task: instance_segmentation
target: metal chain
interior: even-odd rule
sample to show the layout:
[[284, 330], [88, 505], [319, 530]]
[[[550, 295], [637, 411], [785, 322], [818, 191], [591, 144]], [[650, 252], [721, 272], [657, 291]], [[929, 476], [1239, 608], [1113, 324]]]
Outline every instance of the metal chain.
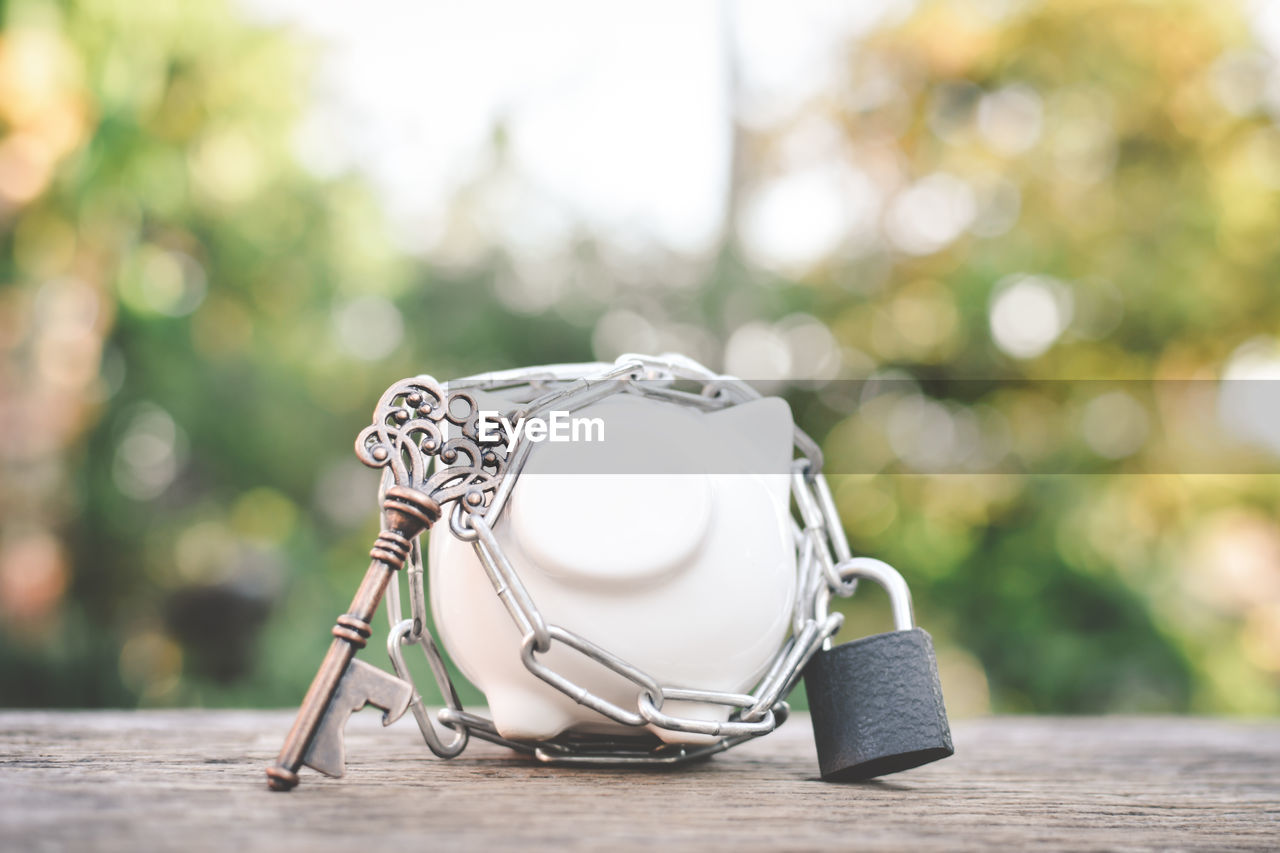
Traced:
[[[411, 616], [403, 618], [399, 585], [393, 584], [387, 595], [391, 629], [387, 647], [398, 676], [413, 683], [403, 657], [403, 645], [420, 645], [446, 704], [432, 719], [416, 692], [410, 707], [429, 748], [444, 759], [460, 754], [471, 736], [519, 750], [549, 763], [669, 765], [703, 759], [773, 730], [789, 716], [786, 700], [811, 657], [830, 642], [843, 623], [842, 613], [828, 613], [830, 596], [852, 596], [857, 586], [856, 572], [870, 558], [853, 558], [830, 490], [821, 472], [822, 454], [816, 443], [797, 427], [793, 443], [798, 455], [791, 470], [791, 494], [800, 519], [791, 519], [797, 558], [797, 595], [792, 617], [792, 631], [751, 695], [666, 685], [586, 638], [544, 619], [493, 533], [533, 445], [517, 438], [511, 449], [506, 474], [484, 511], [469, 511], [457, 500], [450, 515], [450, 533], [472, 544], [489, 579], [522, 637], [521, 658], [528, 671], [575, 701], [620, 724], [637, 730], [636, 737], [565, 734], [549, 741], [527, 742], [502, 738], [491, 720], [463, 709], [438, 646], [428, 629], [421, 548], [416, 541], [406, 562]], [[741, 379], [719, 375], [685, 357], [624, 355], [615, 362], [557, 366], [479, 375], [447, 383], [450, 389], [501, 391], [518, 405], [511, 421], [553, 409], [572, 411], [621, 391], [713, 411], [759, 399], [761, 395]], [[620, 707], [553, 670], [537, 658], [558, 642], [636, 685], [635, 709]], [[733, 710], [725, 723], [664, 713], [666, 699], [725, 705]], [[650, 729], [702, 734], [719, 738], [712, 743], [697, 746], [662, 743]], [[670, 387], [677, 380], [702, 384], [700, 394]], [[394, 483], [388, 471], [380, 492]]]

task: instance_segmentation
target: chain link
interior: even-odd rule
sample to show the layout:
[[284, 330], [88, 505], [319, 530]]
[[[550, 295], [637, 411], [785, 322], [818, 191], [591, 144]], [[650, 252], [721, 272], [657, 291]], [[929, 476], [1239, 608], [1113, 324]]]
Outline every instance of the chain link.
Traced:
[[[529, 632], [523, 639], [521, 653], [523, 663], [530, 672], [582, 705], [586, 706], [615, 721], [630, 726], [643, 726], [646, 720], [641, 713], [626, 710], [564, 677], [536, 659], [536, 643], [533, 634]], [[550, 629], [551, 638], [556, 640], [632, 682], [641, 688], [637, 701], [642, 704], [644, 696], [660, 696], [662, 689], [654, 679], [596, 644], [566, 629], [553, 625]]]
[[[415, 619], [405, 619], [394, 627], [388, 637], [388, 653], [396, 673], [402, 680], [413, 683], [412, 677], [403, 657], [403, 646], [413, 642], [419, 645], [427, 659], [437, 686], [448, 708], [460, 711], [462, 706], [443, 659], [432, 635], [427, 630], [414, 635]], [[420, 695], [415, 691], [409, 707], [429, 747], [433, 753], [442, 758], [451, 758], [461, 753], [468, 743], [470, 731], [464, 726], [444, 722], [440, 724], [454, 733], [448, 741], [444, 740], [436, 730]]]
[[[448, 518], [451, 534], [472, 544], [489, 579], [521, 635], [521, 660], [531, 673], [578, 703], [638, 732], [634, 737], [565, 734], [549, 741], [525, 742], [502, 738], [491, 720], [463, 709], [438, 646], [428, 630], [421, 549], [416, 541], [406, 563], [411, 615], [403, 619], [399, 586], [391, 586], [387, 599], [392, 629], [387, 646], [398, 676], [411, 681], [401, 647], [416, 643], [423, 650], [446, 705], [432, 721], [416, 693], [411, 707], [426, 742], [435, 754], [445, 758], [460, 754], [470, 736], [516, 749], [549, 763], [668, 765], [700, 760], [773, 730], [788, 717], [787, 698], [814, 654], [828, 645], [843, 623], [842, 613], [828, 613], [830, 596], [847, 597], [855, 592], [858, 575], [885, 565], [867, 558], [853, 558], [829, 487], [821, 472], [822, 454], [816, 443], [797, 427], [793, 443], [798, 455], [790, 474], [791, 495], [800, 519], [791, 523], [797, 558], [797, 596], [792, 617], [792, 634], [776, 654], [751, 695], [665, 685], [590, 640], [544, 619], [493, 533], [532, 446], [518, 437], [510, 450], [507, 472], [484, 512], [466, 512], [458, 500]], [[683, 356], [656, 357], [628, 354], [611, 363], [565, 365], [481, 375], [448, 383], [450, 388], [502, 392], [518, 404], [511, 419], [556, 409], [572, 411], [621, 391], [707, 410], [718, 410], [759, 399], [761, 394], [741, 379], [719, 375]], [[613, 703], [550, 668], [539, 659], [557, 641], [636, 686], [635, 710]], [[726, 722], [678, 716], [662, 710], [669, 699], [727, 706], [732, 710]], [[716, 736], [715, 742], [694, 746], [662, 743], [653, 730]], [[703, 384], [699, 394], [671, 387], [678, 380]], [[440, 736], [436, 724], [453, 733], [449, 741]]]

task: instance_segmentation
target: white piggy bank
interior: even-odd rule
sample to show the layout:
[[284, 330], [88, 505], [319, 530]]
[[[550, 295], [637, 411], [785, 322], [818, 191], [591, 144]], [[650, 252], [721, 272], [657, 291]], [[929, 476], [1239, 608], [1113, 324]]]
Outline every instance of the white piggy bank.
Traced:
[[[793, 421], [786, 401], [769, 397], [713, 413], [630, 394], [619, 394], [572, 413], [573, 417], [602, 419], [604, 440], [535, 443], [494, 533], [544, 618], [595, 643], [668, 686], [744, 693], [755, 687], [788, 632], [796, 589], [795, 555], [790, 524], [788, 468], [792, 457]], [[485, 693], [497, 731], [510, 739], [545, 740], [567, 731], [619, 734], [634, 731], [577, 702], [529, 672], [521, 661], [521, 637], [472, 548], [441, 523], [429, 537], [430, 602], [441, 640], [465, 676]], [[622, 708], [635, 711], [640, 687], [560, 643], [537, 658], [556, 672]], [[662, 713], [724, 722], [732, 710], [725, 705], [667, 700]], [[654, 729], [667, 742], [704, 743], [714, 737]], [[510, 402], [478, 392], [481, 410], [508, 410]]]

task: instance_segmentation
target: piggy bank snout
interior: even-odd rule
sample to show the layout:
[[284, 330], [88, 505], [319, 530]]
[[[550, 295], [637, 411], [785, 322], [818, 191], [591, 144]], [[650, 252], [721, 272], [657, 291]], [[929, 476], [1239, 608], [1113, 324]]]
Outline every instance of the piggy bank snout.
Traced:
[[540, 445], [524, 467], [512, 508], [512, 536], [537, 570], [565, 583], [615, 587], [659, 582], [666, 576], [689, 566], [705, 539], [714, 501], [697, 431], [706, 427], [697, 417], [679, 407], [656, 405], [634, 397], [608, 400], [588, 410], [602, 422], [599, 440]]
[[692, 564], [692, 559], [705, 540], [712, 511], [712, 490], [705, 475], [620, 475], [585, 478], [569, 475], [533, 474], [522, 481], [518, 512], [512, 514], [512, 532], [525, 554], [547, 577], [569, 584], [616, 586], [660, 582], [663, 578]]

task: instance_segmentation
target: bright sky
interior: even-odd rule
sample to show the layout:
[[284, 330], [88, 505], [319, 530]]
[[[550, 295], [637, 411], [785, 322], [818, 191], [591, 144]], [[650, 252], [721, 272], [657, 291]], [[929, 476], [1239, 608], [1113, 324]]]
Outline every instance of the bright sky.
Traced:
[[299, 137], [299, 152], [310, 167], [323, 175], [355, 165], [375, 181], [408, 247], [430, 252], [449, 200], [459, 186], [485, 171], [493, 127], [504, 121], [522, 189], [499, 203], [496, 227], [503, 240], [553, 241], [577, 221], [629, 245], [655, 242], [682, 252], [702, 252], [716, 241], [724, 215], [730, 144], [728, 58], [732, 37], [741, 56], [745, 118], [760, 122], [783, 114], [828, 82], [839, 48], [902, 2], [814, 0], [685, 3], [663, 0], [600, 3], [587, 0], [485, 0], [473, 4], [368, 0], [358, 6], [329, 0], [241, 0], [254, 19], [292, 26], [323, 47], [315, 105]]

